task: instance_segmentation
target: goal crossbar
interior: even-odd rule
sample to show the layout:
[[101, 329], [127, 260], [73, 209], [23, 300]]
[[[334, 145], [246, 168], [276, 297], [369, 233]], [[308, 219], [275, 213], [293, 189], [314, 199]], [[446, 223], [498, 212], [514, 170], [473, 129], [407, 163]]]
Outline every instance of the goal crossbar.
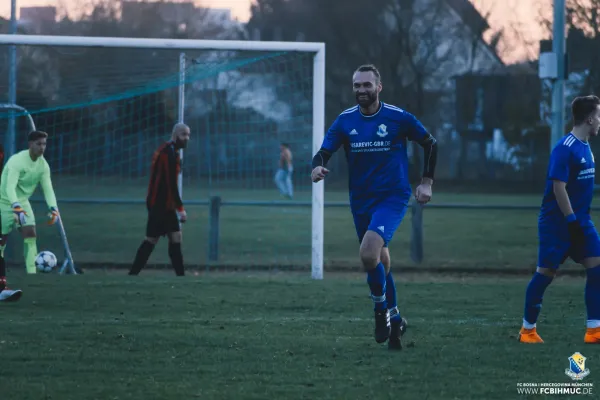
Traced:
[[147, 38], [105, 37], [66, 36], [20, 35], [0, 34], [0, 44], [9, 45], [41, 45], [95, 47], [116, 48], [143, 48], [189, 50], [193, 49], [198, 50], [202, 49], [211, 50], [242, 50], [265, 51], [282, 51], [319, 52], [325, 49], [325, 44], [317, 42], [244, 41], [240, 40], [215, 40], [193, 39]]
[[[24, 35], [0, 34], [0, 45], [28, 46], [59, 46], [113, 48], [142, 48], [184, 50], [204, 50], [305, 52], [314, 53], [313, 62], [313, 77], [312, 154], [317, 153], [323, 141], [325, 128], [325, 44], [316, 42], [247, 41], [239, 40], [207, 40], [185, 39], [151, 38], [99, 37], [68, 36]], [[324, 227], [324, 183], [322, 181], [312, 185], [311, 267], [311, 275], [313, 279], [323, 279]]]

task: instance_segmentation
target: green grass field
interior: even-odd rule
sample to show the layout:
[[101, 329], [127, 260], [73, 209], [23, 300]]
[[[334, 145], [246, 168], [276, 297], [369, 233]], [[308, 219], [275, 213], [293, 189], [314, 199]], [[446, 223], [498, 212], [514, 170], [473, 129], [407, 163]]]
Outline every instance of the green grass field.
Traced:
[[19, 303], [1, 303], [2, 333], [0, 339], [2, 400], [161, 399], [388, 399], [504, 399], [537, 398], [517, 394], [517, 383], [571, 382], [564, 372], [574, 351], [583, 353], [591, 373], [583, 382], [596, 383], [600, 359], [598, 349], [583, 345], [584, 324], [583, 279], [560, 278], [548, 289], [538, 329], [547, 343], [535, 346], [517, 344], [515, 337], [520, 325], [526, 278], [483, 278], [396, 274], [401, 310], [410, 323], [403, 351], [392, 353], [372, 340], [372, 308], [363, 274], [330, 274], [325, 281], [312, 281], [302, 273], [215, 273], [178, 279], [166, 272], [149, 272], [133, 279], [120, 272], [91, 271], [81, 276], [36, 275], [28, 277], [11, 270], [12, 282], [18, 282], [26, 293]]
[[[407, 268], [476, 268], [481, 271], [503, 269], [528, 271], [535, 266], [537, 254], [537, 211], [426, 209], [424, 214], [425, 256], [423, 264], [419, 266], [412, 265], [409, 252], [411, 219], [410, 210], [390, 246], [395, 266]], [[186, 264], [191, 268], [236, 266], [242, 268], [264, 267], [275, 268], [309, 268], [311, 258], [311, 208], [286, 206], [283, 200], [281, 206], [223, 206], [221, 210], [219, 261], [209, 263], [207, 255], [209, 214], [208, 206], [188, 206], [189, 221], [184, 228], [184, 252]], [[93, 264], [99, 266], [127, 265], [131, 262], [145, 231], [146, 214], [144, 204], [79, 204], [61, 203], [60, 205], [75, 261], [83, 267]], [[348, 208], [325, 208], [325, 268], [352, 270], [358, 268], [358, 245], [351, 215]], [[145, 184], [109, 184], [103, 181], [82, 184], [58, 180], [55, 186], [59, 199], [70, 198], [113, 198], [143, 200], [145, 196]], [[468, 203], [472, 204], [539, 205], [540, 195], [497, 195], [441, 193], [434, 192], [433, 203]], [[275, 189], [256, 190], [214, 189], [210, 192], [188, 184], [184, 189], [184, 199], [205, 200], [211, 195], [221, 195], [224, 201], [261, 200], [280, 200]], [[52, 250], [60, 256], [62, 253], [57, 230], [44, 225], [44, 204], [36, 203], [35, 208], [39, 226], [39, 248]], [[149, 262], [155, 267], [169, 267], [165, 243], [160, 243]], [[343, 191], [326, 191], [326, 201], [347, 201], [347, 193]], [[21, 262], [21, 240], [11, 240], [14, 248], [9, 258], [12, 262]], [[296, 200], [310, 200], [310, 192], [299, 192]]]
[[[536, 265], [537, 211], [424, 210], [425, 262], [420, 266], [411, 265], [409, 254], [410, 212], [390, 245], [402, 312], [409, 322], [404, 351], [392, 354], [372, 340], [372, 306], [363, 274], [331, 272], [359, 270], [357, 242], [350, 212], [345, 208], [325, 209], [325, 281], [310, 281], [308, 271], [291, 272], [285, 269], [310, 266], [310, 208], [288, 206], [246, 207], [222, 206], [220, 222], [220, 260], [209, 267], [238, 266], [239, 272], [207, 272], [208, 206], [188, 206], [189, 220], [184, 229], [184, 254], [189, 276], [180, 280], [172, 275], [164, 242], [154, 252], [151, 262], [165, 271], [144, 271], [140, 277], [129, 278], [124, 271], [107, 267], [128, 266], [144, 234], [145, 214], [144, 205], [60, 203], [65, 198], [99, 198], [144, 199], [145, 185], [95, 183], [89, 186], [57, 181], [56, 189], [75, 261], [84, 268], [96, 265], [106, 269], [86, 269], [85, 275], [60, 277], [56, 274], [25, 276], [21, 262], [21, 241], [14, 237], [8, 281], [26, 292], [19, 304], [0, 304], [3, 319], [0, 351], [6, 366], [0, 374], [0, 387], [10, 388], [1, 400], [42, 399], [281, 399], [494, 399], [535, 398], [517, 394], [517, 383], [570, 382], [564, 372], [574, 351], [583, 353], [592, 374], [584, 381], [593, 383], [600, 353], [583, 344], [585, 314], [582, 278], [559, 277], [547, 292], [539, 326], [546, 343], [542, 346], [519, 345], [515, 338], [521, 322], [524, 292], [529, 276], [497, 276], [499, 270], [528, 272]], [[539, 196], [434, 193], [434, 203], [539, 205]], [[204, 200], [215, 194], [226, 200], [279, 200], [274, 190], [214, 189], [210, 192], [184, 187], [185, 199]], [[40, 249], [49, 249], [61, 256], [58, 232], [43, 224], [43, 204], [35, 203]], [[430, 268], [472, 270], [471, 275], [427, 274]], [[327, 191], [325, 201], [346, 201], [347, 193]], [[309, 192], [299, 192], [296, 200], [310, 200]], [[259, 265], [280, 272], [257, 272]]]

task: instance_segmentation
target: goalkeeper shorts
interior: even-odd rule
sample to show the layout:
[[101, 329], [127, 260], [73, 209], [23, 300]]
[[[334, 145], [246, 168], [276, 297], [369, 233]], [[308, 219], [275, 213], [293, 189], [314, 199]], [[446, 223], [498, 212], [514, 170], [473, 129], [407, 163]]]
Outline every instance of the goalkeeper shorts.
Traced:
[[[1, 231], [2, 235], [7, 235], [11, 233], [15, 227], [18, 227], [15, 221], [13, 210], [11, 205], [5, 204], [3, 201], [0, 206]], [[26, 213], [26, 221], [25, 226], [35, 226], [36, 223], [34, 213], [29, 201], [24, 201], [19, 203]]]

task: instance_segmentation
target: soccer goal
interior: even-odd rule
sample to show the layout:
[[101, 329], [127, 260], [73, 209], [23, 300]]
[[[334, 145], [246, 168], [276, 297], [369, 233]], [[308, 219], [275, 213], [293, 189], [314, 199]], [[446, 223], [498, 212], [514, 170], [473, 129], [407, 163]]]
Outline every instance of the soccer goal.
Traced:
[[[80, 266], [87, 264], [106, 265], [128, 263], [144, 234], [144, 205], [150, 160], [156, 147], [169, 138], [171, 128], [177, 121], [190, 125], [192, 138], [183, 156], [183, 173], [179, 178], [179, 187], [186, 204], [191, 208], [192, 219], [183, 227], [186, 241], [198, 243], [184, 249], [186, 263], [220, 265], [278, 267], [310, 265], [313, 279], [323, 279], [324, 183], [311, 184], [309, 176], [312, 155], [317, 152], [324, 136], [325, 66], [325, 47], [324, 43], [117, 38], [23, 35], [0, 35], [0, 61], [8, 45], [17, 46], [18, 101], [50, 136], [46, 157], [51, 165], [59, 202], [71, 204], [74, 215], [78, 212], [90, 227], [69, 226], [71, 246]], [[275, 183], [281, 144], [287, 144], [293, 151], [294, 199], [281, 198]], [[210, 214], [207, 206], [213, 198], [220, 198], [219, 257], [215, 262], [208, 253]], [[157, 263], [169, 264], [166, 252], [158, 250], [153, 256]], [[18, 128], [15, 142], [18, 149], [26, 145], [22, 128]]]

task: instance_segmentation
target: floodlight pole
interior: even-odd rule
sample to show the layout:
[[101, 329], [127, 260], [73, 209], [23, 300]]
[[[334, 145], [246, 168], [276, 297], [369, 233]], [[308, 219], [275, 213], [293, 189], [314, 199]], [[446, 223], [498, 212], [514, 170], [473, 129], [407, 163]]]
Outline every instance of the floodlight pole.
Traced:
[[554, 0], [553, 35], [552, 46], [553, 44], [553, 52], [556, 56], [557, 67], [556, 71], [557, 75], [553, 83], [552, 92], [552, 119], [551, 142], [550, 148], [551, 150], [564, 134], [565, 109], [564, 105], [565, 57], [565, 19], [566, 9], [565, 0]]
[[[8, 78], [8, 104], [17, 104], [17, 95], [16, 91], [17, 81], [17, 70], [16, 49], [16, 45], [10, 45], [8, 52], [9, 65]], [[4, 145], [5, 151], [5, 160], [15, 153], [15, 148], [16, 126], [15, 122], [14, 111], [11, 110], [9, 114], [8, 129]], [[17, 20], [16, 18], [17, 0], [11, 0], [11, 16], [9, 33], [13, 35], [17, 33]]]

